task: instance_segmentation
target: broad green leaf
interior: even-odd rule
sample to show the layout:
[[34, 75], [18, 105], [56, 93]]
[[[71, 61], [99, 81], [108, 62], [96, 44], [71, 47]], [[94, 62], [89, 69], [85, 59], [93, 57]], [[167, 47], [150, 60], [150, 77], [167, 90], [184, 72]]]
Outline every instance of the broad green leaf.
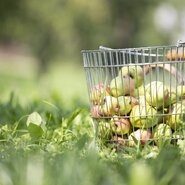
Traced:
[[41, 137], [46, 130], [45, 123], [42, 119], [39, 113], [35, 112], [31, 113], [33, 114], [30, 114], [27, 120], [27, 124], [26, 122], [28, 128], [29, 134], [30, 132], [31, 137], [35, 137], [36, 138]]
[[42, 136], [44, 132], [44, 131], [41, 126], [31, 123], [30, 123], [28, 127], [28, 130], [31, 136], [32, 137], [37, 138]]
[[34, 112], [28, 116], [27, 122], [26, 123], [28, 127], [30, 123], [32, 123], [36, 125], [40, 126], [42, 122], [42, 119], [39, 113], [35, 112]]

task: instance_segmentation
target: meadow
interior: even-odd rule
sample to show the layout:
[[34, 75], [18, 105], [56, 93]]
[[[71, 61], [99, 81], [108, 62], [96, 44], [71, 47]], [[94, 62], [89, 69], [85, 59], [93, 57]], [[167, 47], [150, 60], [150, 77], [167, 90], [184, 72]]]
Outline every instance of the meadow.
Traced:
[[37, 77], [35, 73], [35, 66], [31, 62], [26, 64], [22, 63], [20, 66], [10, 62], [4, 63], [1, 61], [0, 74], [0, 82], [1, 88], [0, 97], [0, 185], [7, 185], [85, 185], [117, 185], [121, 184], [138, 185], [184, 185], [185, 181], [184, 173], [185, 169], [185, 142], [183, 141], [178, 145], [170, 145], [159, 148], [153, 147], [148, 145], [144, 147], [139, 146], [131, 148], [103, 145], [101, 140], [97, 138], [92, 120], [89, 113], [88, 99], [85, 76], [83, 69], [83, 65], [77, 67], [69, 61], [64, 64], [53, 65], [46, 74], [41, 77]]

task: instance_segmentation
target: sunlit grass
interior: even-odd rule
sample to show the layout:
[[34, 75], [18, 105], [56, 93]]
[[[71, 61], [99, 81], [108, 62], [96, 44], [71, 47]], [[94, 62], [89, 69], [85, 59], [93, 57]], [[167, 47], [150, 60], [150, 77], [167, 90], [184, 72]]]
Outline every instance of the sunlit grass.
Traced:
[[84, 69], [83, 68], [83, 64], [79, 65], [72, 61], [63, 61], [60, 63], [55, 63], [51, 64], [47, 72], [43, 74], [37, 74], [37, 66], [35, 60], [30, 60], [23, 58], [19, 60], [14, 61], [10, 60], [10, 62], [6, 57], [4, 60], [0, 58], [0, 85], [1, 89], [0, 93], [1, 97], [1, 100], [7, 100], [9, 97], [9, 93], [13, 92], [19, 96], [21, 102], [26, 103], [34, 99], [49, 100], [51, 96], [57, 96], [63, 100], [63, 106], [70, 108], [73, 104], [74, 107], [74, 101], [78, 102], [76, 103], [88, 104], [88, 97], [86, 85]]
[[83, 64], [79, 65], [72, 61], [66, 61], [62, 63], [59, 63], [50, 67], [50, 71], [43, 77], [41, 82], [45, 89], [49, 89], [48, 90], [50, 94], [53, 91], [60, 93], [60, 95], [65, 101], [67, 106], [69, 107], [74, 100], [78, 100], [79, 102], [88, 103], [88, 98], [86, 82], [85, 77], [85, 73], [83, 68]]

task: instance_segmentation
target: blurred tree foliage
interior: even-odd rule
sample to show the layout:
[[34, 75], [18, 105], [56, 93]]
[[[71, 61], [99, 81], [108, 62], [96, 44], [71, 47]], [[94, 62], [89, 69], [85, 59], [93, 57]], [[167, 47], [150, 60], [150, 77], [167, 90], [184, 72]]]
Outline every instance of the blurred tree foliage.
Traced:
[[[43, 1], [33, 0], [18, 0], [14, 1], [10, 0], [0, 0], [0, 43], [10, 43], [13, 41], [17, 43], [22, 43], [27, 45], [35, 56], [39, 59], [41, 72], [47, 69], [47, 64], [57, 58], [63, 57], [74, 58], [77, 60], [81, 60], [80, 50], [96, 48], [100, 45], [103, 45], [111, 47], [133, 47], [140, 46], [144, 44], [150, 44], [158, 39], [159, 43], [162, 41], [160, 37], [154, 35], [151, 19], [153, 11], [160, 1], [136, 0], [100, 0], [87, 1], [85, 0], [47, 0]], [[150, 41], [146, 41], [149, 37]]]
[[111, 12], [111, 27], [113, 28], [112, 33], [112, 37], [111, 44], [117, 48], [124, 47], [132, 47], [141, 46], [142, 42], [142, 41], [137, 42], [138, 36], [141, 33], [147, 28], [144, 27], [152, 26], [151, 21], [146, 20], [146, 16], [150, 16], [150, 11], [154, 12], [153, 11], [153, 9], [157, 6], [159, 2], [158, 0], [154, 1], [142, 0], [138, 1], [136, 0], [132, 1], [124, 0], [117, 0], [115, 1], [109, 0], [109, 9]]

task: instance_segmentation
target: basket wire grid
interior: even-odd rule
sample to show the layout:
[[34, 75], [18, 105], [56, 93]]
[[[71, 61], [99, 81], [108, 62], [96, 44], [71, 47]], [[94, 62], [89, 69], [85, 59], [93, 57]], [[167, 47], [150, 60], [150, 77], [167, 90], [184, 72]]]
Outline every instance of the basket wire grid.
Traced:
[[139, 142], [140, 144], [144, 145], [147, 143], [157, 145], [175, 142], [179, 139], [184, 139], [185, 111], [185, 57], [184, 42], [178, 41], [177, 45], [171, 46], [160, 46], [122, 49], [113, 49], [100, 46], [98, 50], [84, 50], [82, 51], [90, 105], [90, 111], [95, 125], [97, 136], [109, 143], [118, 143], [122, 145], [133, 146]]

